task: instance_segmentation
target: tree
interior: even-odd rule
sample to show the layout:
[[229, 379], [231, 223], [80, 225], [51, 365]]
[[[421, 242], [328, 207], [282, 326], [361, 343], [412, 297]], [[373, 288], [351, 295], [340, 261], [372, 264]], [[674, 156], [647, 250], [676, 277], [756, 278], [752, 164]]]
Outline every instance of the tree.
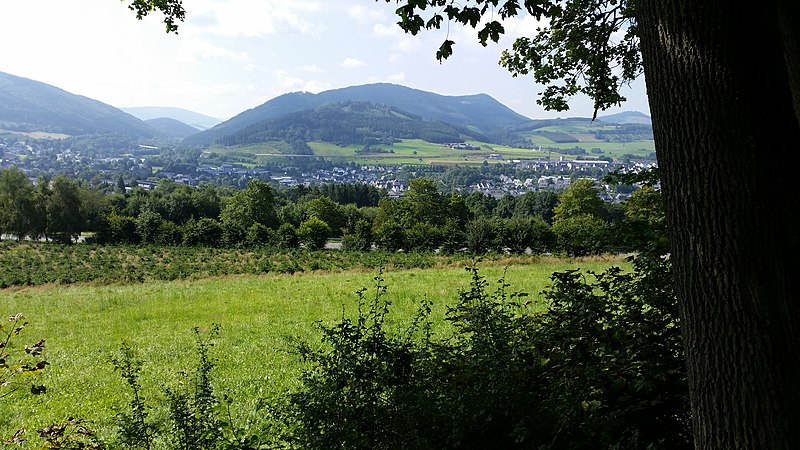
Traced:
[[136, 232], [142, 242], [149, 244], [155, 244], [162, 241], [163, 227], [165, 221], [159, 213], [151, 210], [147, 210], [142, 212], [141, 212], [135, 221], [135, 226]]
[[35, 210], [34, 205], [34, 188], [26, 174], [16, 167], [0, 170], [0, 234], [5, 233], [13, 234], [20, 240], [33, 233], [34, 223], [32, 214]]
[[623, 229], [623, 239], [629, 248], [648, 251], [658, 254], [665, 254], [670, 250], [667, 241], [662, 193], [650, 185], [645, 185], [632, 193], [625, 203], [625, 218], [622, 225]]
[[593, 180], [585, 179], [581, 179], [574, 182], [559, 198], [559, 200], [554, 209], [553, 223], [576, 216], [587, 215], [595, 217], [600, 217], [603, 209], [603, 203], [598, 194], [599, 192], [595, 186]]
[[79, 236], [85, 224], [85, 218], [82, 214], [84, 210], [82, 206], [80, 190], [76, 180], [59, 175], [54, 178], [51, 184], [51, 190], [46, 207], [48, 219], [48, 231], [58, 242], [69, 243]]
[[551, 190], [537, 191], [527, 192], [516, 198], [514, 214], [514, 217], [539, 217], [548, 223], [552, 223], [553, 214], [553, 210], [559, 199], [559, 195], [555, 192]]
[[246, 188], [233, 194], [220, 214], [223, 223], [227, 226], [234, 226], [245, 230], [255, 223], [259, 223], [268, 227], [273, 228], [278, 226], [277, 213], [275, 209], [275, 203], [274, 192], [271, 186], [265, 182], [257, 180], [251, 180]]
[[356, 221], [352, 231], [348, 231], [343, 234], [342, 239], [343, 249], [347, 250], [362, 251], [370, 251], [373, 243], [373, 235], [371, 222], [362, 219]]
[[603, 245], [607, 242], [608, 224], [597, 216], [586, 214], [579, 214], [570, 216], [554, 222], [552, 230], [555, 235], [556, 241], [560, 250], [564, 251], [568, 256], [583, 256], [595, 254], [599, 254], [603, 249]]
[[325, 196], [320, 196], [305, 202], [302, 207], [306, 217], [310, 217], [315, 216], [329, 225], [334, 236], [340, 236], [342, 228], [346, 225], [346, 220], [342, 206]]
[[[547, 85], [539, 102], [552, 109], [565, 110], [570, 96], [583, 92], [594, 99], [596, 111], [621, 102], [620, 87], [643, 72], [646, 77], [663, 192], [676, 287], [679, 296], [688, 366], [695, 437], [697, 448], [795, 448], [800, 446], [800, 380], [796, 375], [800, 366], [800, 301], [800, 282], [789, 274], [800, 246], [800, 193], [780, 165], [782, 159], [764, 157], [800, 138], [800, 27], [800, 5], [790, 0], [768, 0], [751, 9], [719, 0], [618, 0], [508, 0], [474, 0], [454, 4], [441, 0], [404, 3], [397, 11], [402, 29], [412, 34], [456, 21], [477, 28], [480, 42], [497, 41], [504, 30], [501, 20], [526, 12], [549, 22], [534, 38], [519, 38], [500, 60], [514, 76], [531, 74], [536, 81]], [[439, 59], [451, 56], [454, 42], [447, 38], [436, 54]], [[490, 10], [494, 13], [487, 22], [480, 19]], [[742, 50], [758, 47], [758, 56]]]
[[[548, 20], [545, 28], [532, 38], [522, 37], [500, 59], [514, 76], [530, 74], [536, 81], [547, 85], [539, 102], [552, 109], [566, 110], [568, 97], [582, 92], [593, 98], [597, 111], [624, 101], [619, 88], [644, 71], [647, 83], [676, 288], [679, 299], [687, 363], [695, 441], [698, 448], [800, 448], [800, 330], [800, 281], [792, 272], [800, 246], [800, 192], [783, 166], [785, 159], [766, 156], [800, 143], [800, 14], [800, 3], [792, 0], [767, 0], [748, 7], [721, 0], [512, 0], [466, 0], [455, 4], [446, 0], [422, 0], [403, 3], [397, 11], [402, 29], [415, 35], [424, 28], [438, 29], [456, 22], [479, 28], [478, 39], [483, 44], [500, 39], [504, 19], [526, 13]], [[454, 42], [447, 37], [437, 53], [439, 59], [451, 56]]]
[[297, 230], [297, 236], [307, 249], [312, 250], [317, 250], [324, 247], [331, 232], [331, 230], [327, 223], [315, 216], [311, 216], [300, 224]]
[[176, 22], [185, 20], [185, 11], [182, 5], [182, 0], [132, 0], [128, 7], [136, 13], [137, 19], [141, 19], [155, 11], [160, 11], [164, 16], [164, 22], [167, 32], [173, 32], [177, 33], [178, 26]]

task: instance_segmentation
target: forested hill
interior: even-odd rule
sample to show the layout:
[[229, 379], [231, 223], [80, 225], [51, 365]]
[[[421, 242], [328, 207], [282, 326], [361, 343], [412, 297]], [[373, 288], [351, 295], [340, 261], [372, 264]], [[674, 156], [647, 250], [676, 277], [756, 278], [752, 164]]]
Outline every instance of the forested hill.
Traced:
[[144, 120], [148, 125], [159, 131], [166, 136], [173, 138], [181, 139], [196, 133], [198, 129], [176, 119], [165, 117]]
[[466, 139], [487, 140], [485, 136], [463, 127], [459, 127], [441, 122], [430, 121], [392, 107], [365, 102], [346, 101], [326, 104], [314, 109], [304, 110], [261, 122], [220, 138], [219, 144], [231, 146], [281, 140], [292, 143], [303, 143], [311, 141], [321, 141], [344, 145], [363, 145], [368, 146], [373, 143], [389, 143], [395, 139], [420, 139], [435, 143], [462, 142]]
[[470, 128], [482, 133], [495, 133], [507, 127], [524, 123], [530, 120], [505, 106], [488, 95], [482, 94], [463, 96], [446, 96], [389, 83], [378, 83], [325, 91], [318, 94], [299, 92], [281, 95], [257, 107], [244, 112], [210, 129], [184, 139], [185, 144], [204, 146], [212, 144], [215, 140], [261, 122], [304, 110], [314, 109], [325, 104], [347, 101], [364, 102], [387, 105], [425, 120], [443, 122], [459, 127]]
[[149, 138], [159, 136], [159, 132], [137, 118], [114, 107], [90, 98], [73, 94], [44, 83], [0, 72], [0, 128], [16, 131], [40, 131], [73, 135], [104, 134], [116, 134], [139, 138]]

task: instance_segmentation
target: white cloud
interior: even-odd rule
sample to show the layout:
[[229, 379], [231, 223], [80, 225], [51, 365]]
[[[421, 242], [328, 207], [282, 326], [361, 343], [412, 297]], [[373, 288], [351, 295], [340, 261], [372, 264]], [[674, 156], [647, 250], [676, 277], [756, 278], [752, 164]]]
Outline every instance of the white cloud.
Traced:
[[389, 81], [400, 83], [406, 80], [406, 74], [402, 72], [394, 74], [392, 74], [387, 77]]
[[413, 52], [417, 50], [421, 47], [421, 40], [417, 39], [413, 39], [405, 38], [406, 39], [401, 39], [397, 41], [393, 48], [398, 51], [405, 53], [409, 53]]
[[222, 36], [233, 37], [240, 36], [257, 38], [289, 30], [307, 34], [321, 30], [324, 25], [307, 20], [322, 8], [315, 2], [288, 2], [273, 0], [230, 0], [221, 2], [213, 0], [194, 0], [186, 4], [187, 14], [186, 28], [190, 33], [207, 32]]
[[296, 67], [296, 70], [308, 73], [324, 73], [324, 70], [320, 67], [316, 65], [310, 64], [312, 65], [303, 65]]
[[355, 5], [348, 10], [348, 15], [354, 19], [358, 22], [363, 24], [375, 22], [384, 18], [384, 14], [374, 7], [368, 8], [366, 6], [358, 4], [359, 5]]
[[390, 25], [378, 23], [373, 26], [373, 32], [376, 36], [385, 38], [388, 37], [398, 37], [402, 35], [403, 31], [395, 24]]
[[331, 89], [332, 87], [330, 83], [316, 80], [310, 80], [305, 83], [303, 90], [305, 91], [315, 93], [319, 93], [319, 92]]
[[284, 87], [291, 88], [305, 84], [305, 80], [295, 77], [285, 77], [282, 81], [282, 83], [281, 83]]
[[231, 51], [206, 41], [195, 39], [181, 41], [181, 46], [177, 56], [177, 61], [181, 63], [189, 63], [196, 62], [198, 58], [203, 59], [222, 59], [236, 61], [246, 61], [250, 58], [246, 52], [241, 52]]
[[342, 61], [341, 66], [349, 69], [365, 67], [369, 64], [361, 60], [354, 58], [347, 58]]

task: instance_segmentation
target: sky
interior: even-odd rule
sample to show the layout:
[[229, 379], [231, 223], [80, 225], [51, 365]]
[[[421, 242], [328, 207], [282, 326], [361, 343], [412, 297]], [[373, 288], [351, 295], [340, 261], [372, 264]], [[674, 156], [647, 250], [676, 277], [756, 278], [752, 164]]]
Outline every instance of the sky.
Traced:
[[[566, 112], [548, 112], [535, 103], [543, 88], [528, 77], [514, 77], [497, 63], [503, 50], [510, 47], [516, 37], [533, 35], [539, 25], [532, 16], [517, 18], [504, 22], [507, 34], [499, 43], [483, 47], [477, 42], [476, 31], [455, 25], [443, 30], [429, 30], [414, 36], [404, 33], [396, 24], [396, 1], [347, 0], [183, 0], [187, 19], [179, 25], [178, 34], [167, 34], [159, 13], [139, 21], [122, 0], [26, 0], [0, 2], [0, 71], [41, 82], [121, 108], [141, 106], [179, 107], [224, 120], [285, 93], [301, 91], [314, 92], [384, 81], [445, 95], [487, 94], [519, 113], [532, 119], [562, 117], [592, 117], [592, 104], [587, 98], [575, 98]], [[624, 111], [649, 112], [643, 78], [622, 90], [628, 101], [599, 115]], [[434, 54], [445, 38], [455, 40], [454, 55], [440, 64]]]

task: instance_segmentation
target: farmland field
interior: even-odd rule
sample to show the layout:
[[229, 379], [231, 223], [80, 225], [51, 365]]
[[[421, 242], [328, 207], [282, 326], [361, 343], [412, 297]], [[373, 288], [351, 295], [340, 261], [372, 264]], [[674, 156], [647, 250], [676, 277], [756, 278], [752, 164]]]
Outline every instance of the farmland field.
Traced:
[[[85, 285], [31, 287], [0, 290], [0, 300], [5, 316], [22, 312], [30, 323], [23, 336], [24, 344], [45, 338], [48, 366], [42, 380], [49, 390], [44, 396], [4, 398], [0, 414], [0, 435], [8, 436], [21, 427], [33, 430], [72, 416], [90, 419], [96, 429], [107, 432], [113, 424], [114, 408], [126, 405], [126, 389], [120, 376], [114, 372], [108, 359], [124, 342], [129, 342], [143, 358], [142, 381], [146, 398], [163, 399], [164, 387], [178, 384], [180, 370], [191, 369], [195, 358], [193, 328], [206, 329], [217, 323], [222, 328], [211, 354], [217, 361], [215, 376], [218, 391], [228, 393], [241, 413], [253, 411], [259, 398], [269, 397], [293, 387], [302, 368], [294, 349], [299, 340], [314, 342], [318, 336], [314, 322], [332, 323], [355, 309], [358, 289], [374, 287], [377, 271], [354, 270], [339, 272], [224, 276], [198, 279], [101, 286]], [[404, 323], [414, 315], [419, 301], [425, 299], [433, 303], [433, 319], [440, 332], [446, 332], [442, 321], [447, 305], [455, 303], [459, 289], [468, 288], [469, 276], [462, 263], [429, 269], [391, 269], [383, 274], [388, 289], [386, 297], [392, 304], [389, 319], [394, 324]], [[630, 266], [620, 256], [587, 260], [496, 260], [478, 264], [492, 288], [504, 274], [512, 289], [531, 293], [532, 308], [542, 307], [537, 294], [548, 285], [551, 272], [575, 268], [601, 270], [611, 265]]]
[[[458, 164], [466, 165], [480, 164], [485, 160], [492, 164], [518, 159], [539, 159], [547, 157], [558, 160], [560, 150], [572, 149], [577, 146], [585, 149], [588, 155], [593, 148], [602, 150], [602, 155], [618, 158], [628, 154], [644, 157], [654, 152], [653, 140], [636, 140], [625, 142], [608, 142], [595, 139], [589, 130], [560, 127], [547, 127], [527, 134], [536, 149], [526, 149], [469, 141], [468, 143], [481, 148], [476, 150], [453, 149], [441, 144], [435, 144], [416, 139], [406, 139], [392, 145], [374, 146], [379, 151], [370, 153], [357, 153], [363, 146], [359, 145], [341, 146], [323, 142], [308, 142], [309, 146], [316, 157], [323, 157], [335, 163], [345, 163], [354, 162], [361, 165], [391, 165], [412, 164], [441, 165]], [[283, 158], [277, 154], [286, 154], [289, 150], [281, 149], [277, 150], [269, 144], [254, 145], [213, 150], [218, 153], [250, 155], [260, 163], [273, 158]], [[578, 140], [575, 142], [557, 142], [547, 138], [541, 131], [566, 134], [570, 132]], [[491, 154], [498, 154], [503, 158], [497, 161], [487, 157]], [[574, 155], [565, 155], [565, 159], [573, 159]]]

